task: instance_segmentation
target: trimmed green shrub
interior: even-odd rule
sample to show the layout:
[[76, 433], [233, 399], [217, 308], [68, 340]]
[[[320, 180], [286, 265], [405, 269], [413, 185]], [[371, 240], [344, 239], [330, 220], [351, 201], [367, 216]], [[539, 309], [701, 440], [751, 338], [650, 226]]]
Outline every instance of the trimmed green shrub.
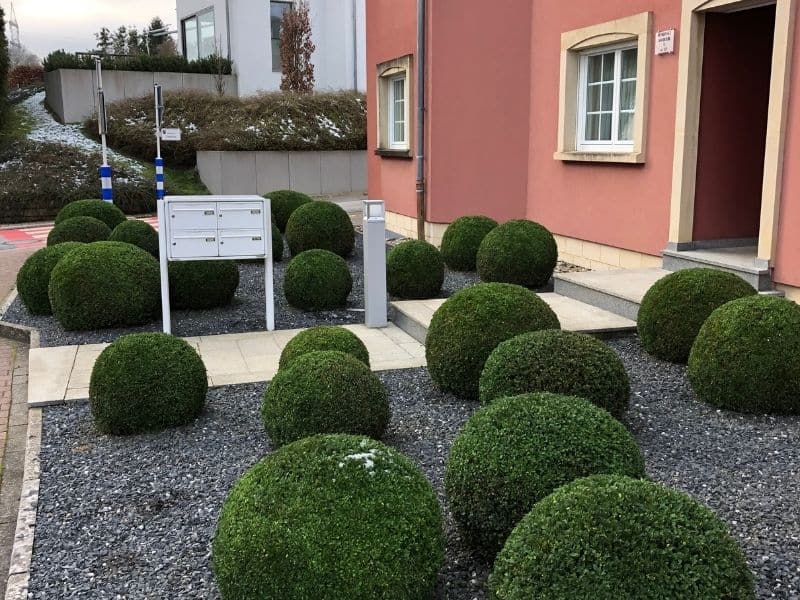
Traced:
[[69, 252], [84, 244], [77, 242], [66, 242], [38, 250], [27, 259], [17, 274], [16, 284], [19, 295], [27, 310], [34, 315], [51, 315], [52, 311], [48, 294], [48, 289], [51, 272], [59, 261]]
[[272, 229], [272, 248], [273, 260], [278, 263], [282, 260], [284, 252], [284, 239], [278, 227], [273, 222]]
[[120, 337], [105, 349], [98, 358], [92, 372], [89, 391], [91, 410], [95, 425], [101, 432], [121, 435], [160, 430], [190, 423], [203, 411], [207, 390], [207, 376], [205, 367], [197, 351], [182, 339], [164, 333], [142, 333]]
[[52, 246], [67, 242], [75, 242], [88, 243], [108, 240], [112, 232], [107, 225], [101, 221], [95, 218], [86, 216], [81, 217], [75, 217], [65, 220], [54, 226], [48, 234], [47, 245]]
[[286, 225], [285, 236], [292, 255], [297, 255], [309, 249], [320, 249], [327, 250], [345, 258], [351, 254], [354, 248], [355, 240], [355, 230], [348, 214], [339, 205], [325, 201], [317, 201], [300, 205], [290, 216]]
[[376, 599], [421, 600], [432, 596], [444, 553], [441, 512], [435, 492], [423, 474], [408, 458], [379, 442], [362, 437], [341, 435], [321, 435], [298, 441], [264, 457], [235, 484], [223, 506], [213, 544], [213, 565], [223, 600], [310, 600]]
[[124, 213], [112, 203], [97, 199], [85, 199], [71, 202], [62, 208], [58, 213], [55, 219], [55, 224], [57, 225], [68, 219], [76, 217], [93, 217], [103, 222], [112, 230], [121, 223], [125, 221], [126, 217]]
[[263, 422], [271, 440], [276, 447], [311, 435], [329, 433], [363, 434], [377, 439], [382, 437], [391, 416], [386, 392], [381, 382], [364, 363], [351, 355], [340, 351], [314, 351], [295, 358], [289, 365], [279, 370], [265, 392], [261, 412]]
[[271, 209], [275, 224], [281, 232], [285, 231], [288, 220], [292, 213], [300, 206], [314, 201], [312, 197], [300, 192], [289, 190], [277, 190], [265, 195], [265, 198], [271, 199]]
[[546, 228], [539, 224], [528, 220], [512, 220], [495, 228], [486, 235], [480, 245], [476, 259], [478, 273], [482, 281], [511, 283], [531, 288], [541, 287], [548, 283], [557, 264], [558, 250], [554, 237]]
[[640, 478], [645, 476], [644, 460], [634, 439], [621, 423], [584, 399], [547, 393], [536, 393], [500, 399], [472, 416], [455, 440], [448, 459], [445, 484], [450, 506], [465, 542], [491, 558], [499, 551], [511, 531], [536, 503], [557, 488], [576, 479], [593, 474], [619, 474]]
[[108, 241], [115, 241], [129, 243], [139, 247], [151, 254], [157, 259], [159, 258], [159, 240], [157, 231], [149, 224], [143, 221], [135, 219], [131, 219], [123, 222], [116, 226], [111, 233]]
[[661, 359], [677, 363], [686, 363], [693, 343], [703, 323], [715, 309], [732, 300], [757, 293], [752, 286], [734, 274], [708, 268], [696, 268], [674, 272], [657, 281], [644, 296], [638, 314], [637, 328], [642, 345], [647, 352]]
[[159, 263], [147, 252], [130, 244], [119, 242], [97, 242], [79, 247], [71, 251], [58, 262], [51, 273], [48, 294], [54, 315], [66, 330], [83, 330], [146, 324], [160, 313], [160, 274]]
[[753, 600], [755, 596], [753, 579], [743, 554], [724, 523], [712, 511], [684, 493], [650, 482], [617, 475], [594, 475], [563, 486], [537, 504], [513, 531], [496, 560], [489, 581], [490, 597], [496, 599], [546, 598], [553, 600], [573, 600], [577, 598], [657, 600], [671, 599], [696, 600], [716, 599]]
[[487, 234], [498, 226], [497, 222], [489, 217], [481, 216], [465, 216], [457, 219], [447, 227], [442, 240], [441, 251], [444, 262], [450, 268], [457, 271], [476, 271], [477, 253], [481, 243]]
[[615, 352], [600, 340], [585, 334], [558, 330], [548, 330], [522, 334], [499, 344], [488, 358], [480, 378], [480, 398], [483, 403], [488, 403], [498, 398], [525, 393], [545, 391], [584, 398], [618, 417], [627, 409], [630, 392], [629, 378], [623, 364]]
[[688, 361], [688, 378], [695, 392], [700, 399], [717, 407], [747, 413], [800, 414], [800, 306], [789, 300], [776, 297], [754, 295], [731, 301], [714, 311], [702, 326], [693, 346]]
[[362, 362], [369, 367], [370, 363], [368, 350], [358, 336], [351, 331], [343, 327], [331, 326], [317, 326], [302, 331], [292, 338], [283, 349], [280, 357], [279, 368], [284, 369], [297, 358], [310, 352], [335, 350], [349, 354]]
[[[108, 70], [119, 70], [153, 72], [191, 73], [222, 74], [232, 74], [232, 63], [229, 59], [213, 55], [190, 61], [180, 55], [163, 55], [140, 53], [142, 54], [120, 56], [108, 55], [103, 58], [103, 69]], [[43, 60], [44, 70], [48, 72], [60, 69], [95, 69], [95, 63], [92, 57], [87, 54], [78, 55], [61, 49], [52, 52]]]
[[390, 250], [387, 257], [387, 287], [390, 294], [396, 297], [406, 299], [419, 299], [434, 298], [440, 293], [444, 278], [444, 263], [438, 249], [430, 243], [418, 240], [407, 240], [399, 244]]
[[344, 307], [352, 288], [352, 277], [345, 260], [330, 251], [317, 249], [303, 252], [294, 257], [289, 263], [284, 274], [284, 293], [289, 304], [294, 307], [309, 311], [318, 310], [330, 310]]
[[234, 261], [175, 261], [168, 264], [170, 299], [170, 305], [177, 309], [199, 310], [231, 305], [239, 284], [240, 275], [238, 267]]
[[537, 295], [523, 287], [501, 283], [477, 284], [459, 291], [450, 298], [434, 313], [428, 330], [426, 342], [426, 357], [430, 376], [440, 389], [466, 399], [477, 399], [480, 374], [488, 357], [498, 344], [522, 333], [546, 329], [559, 329], [560, 325], [557, 317], [550, 307]]

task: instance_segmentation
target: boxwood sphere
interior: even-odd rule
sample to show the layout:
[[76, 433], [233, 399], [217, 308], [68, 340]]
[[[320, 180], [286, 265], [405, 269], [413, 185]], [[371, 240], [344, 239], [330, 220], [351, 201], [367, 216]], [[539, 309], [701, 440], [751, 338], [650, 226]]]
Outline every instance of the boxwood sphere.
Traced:
[[272, 226], [272, 249], [273, 259], [275, 262], [279, 262], [282, 260], [284, 252], [284, 241], [283, 236], [281, 232], [274, 223]]
[[294, 442], [265, 457], [236, 482], [222, 508], [213, 545], [213, 565], [223, 600], [326, 600], [365, 599], [420, 600], [431, 597], [444, 556], [441, 513], [435, 492], [421, 471], [405, 456], [377, 441], [358, 436], [320, 435]]
[[279, 368], [285, 368], [297, 358], [310, 352], [332, 350], [343, 352], [351, 355], [369, 367], [370, 363], [368, 350], [359, 337], [351, 331], [343, 327], [331, 326], [317, 326], [302, 331], [293, 337], [284, 348], [280, 357]]
[[420, 299], [433, 298], [439, 295], [444, 279], [444, 263], [438, 249], [431, 244], [424, 241], [414, 240], [407, 240], [399, 244], [390, 250], [387, 257], [387, 287], [390, 294], [396, 297], [404, 299]]
[[52, 246], [66, 242], [77, 242], [88, 243], [108, 240], [112, 232], [107, 225], [94, 217], [83, 216], [67, 219], [54, 226], [48, 234], [47, 245]]
[[170, 299], [170, 305], [177, 309], [199, 310], [225, 306], [231, 304], [239, 284], [239, 270], [237, 264], [232, 261], [175, 261], [168, 264]]
[[292, 255], [296, 255], [310, 249], [321, 249], [330, 251], [342, 257], [347, 257], [353, 252], [355, 241], [355, 233], [353, 225], [347, 212], [338, 205], [328, 201], [317, 201], [301, 205], [293, 212], [286, 225], [285, 236]]
[[271, 200], [271, 208], [275, 223], [278, 228], [281, 232], [285, 231], [288, 220], [292, 213], [300, 206], [307, 203], [313, 202], [313, 198], [305, 194], [299, 192], [288, 190], [277, 190], [264, 196]]
[[283, 287], [285, 296], [291, 306], [305, 310], [328, 310], [344, 307], [352, 288], [352, 277], [346, 262], [340, 257], [330, 251], [317, 249], [306, 251], [292, 258], [285, 271]]
[[95, 218], [103, 222], [112, 230], [118, 225], [126, 220], [125, 214], [117, 207], [112, 203], [97, 199], [87, 199], [83, 200], [74, 201], [66, 205], [60, 210], [55, 219], [55, 224], [57, 225], [68, 219], [81, 216], [86, 216]]
[[77, 242], [66, 242], [38, 250], [28, 258], [18, 272], [16, 279], [16, 286], [20, 297], [27, 310], [34, 315], [51, 315], [52, 311], [48, 294], [48, 289], [51, 273], [56, 264], [69, 252], [84, 244]]
[[480, 244], [488, 233], [498, 226], [497, 222], [489, 217], [481, 216], [465, 216], [457, 219], [447, 227], [442, 240], [441, 251], [444, 262], [450, 268], [456, 271], [475, 271], [477, 255]]
[[487, 234], [481, 243], [477, 255], [477, 269], [481, 280], [489, 282], [506, 282], [533, 288], [541, 287], [548, 283], [557, 264], [558, 250], [554, 237], [546, 228], [539, 224], [528, 220], [513, 220], [495, 228]]
[[116, 226], [111, 233], [109, 240], [114, 241], [130, 243], [141, 248], [149, 253], [157, 259], [159, 258], [159, 239], [157, 231], [149, 224], [143, 221], [135, 219], [131, 219], [123, 222]]
[[205, 366], [195, 349], [182, 339], [164, 333], [140, 333], [121, 337], [108, 346], [99, 356], [92, 371], [89, 394], [92, 415], [96, 426], [101, 432], [120, 435], [159, 430], [190, 423], [203, 411], [207, 390], [207, 378]]
[[79, 247], [71, 251], [59, 261], [51, 273], [48, 294], [54, 315], [66, 330], [81, 330], [139, 325], [149, 322], [160, 313], [160, 274], [159, 263], [147, 252], [130, 244], [119, 242], [97, 242]]
[[640, 340], [646, 351], [658, 358], [672, 362], [683, 363], [687, 361], [692, 345], [703, 323], [716, 308], [732, 300], [757, 293], [752, 286], [734, 274], [712, 269], [696, 268], [671, 273], [655, 283], [644, 296], [639, 310], [637, 324]]
[[536, 393], [500, 399], [474, 414], [456, 438], [449, 455], [445, 480], [449, 504], [464, 539], [470, 545], [491, 558], [499, 551], [512, 529], [535, 504], [558, 487], [581, 477], [604, 472], [639, 477], [645, 477], [644, 460], [633, 437], [617, 420], [584, 399], [547, 393]]
[[310, 435], [326, 433], [364, 434], [374, 438], [381, 438], [389, 421], [390, 413], [387, 394], [381, 382], [364, 363], [349, 354], [337, 351], [314, 351], [295, 358], [288, 366], [279, 370], [264, 394], [261, 413], [263, 422], [273, 444], [280, 446]]
[[489, 581], [490, 598], [507, 599], [540, 598], [554, 600], [572, 600], [576, 598], [657, 600], [668, 599], [703, 600], [708, 599], [751, 600], [755, 598], [753, 579], [743, 554], [721, 520], [710, 510], [686, 494], [654, 483], [618, 475], [594, 475], [563, 486], [538, 503], [513, 531], [496, 560]]
[[552, 310], [539, 296], [520, 286], [501, 283], [477, 284], [459, 291], [446, 301], [433, 315], [426, 338], [426, 357], [429, 371], [433, 380], [440, 389], [466, 399], [478, 398], [479, 378], [487, 358], [498, 344], [524, 332], [560, 328], [558, 318]]
[[547, 330], [522, 334], [499, 344], [487, 360], [480, 378], [480, 400], [487, 403], [502, 397], [531, 392], [546, 391], [585, 398], [618, 418], [627, 409], [630, 392], [629, 378], [623, 364], [615, 352], [602, 342], [588, 335], [560, 330]]
[[702, 327], [691, 350], [688, 362], [688, 378], [699, 399], [721, 408], [747, 413], [800, 414], [800, 305], [782, 298], [754, 295], [731, 301], [713, 312]]

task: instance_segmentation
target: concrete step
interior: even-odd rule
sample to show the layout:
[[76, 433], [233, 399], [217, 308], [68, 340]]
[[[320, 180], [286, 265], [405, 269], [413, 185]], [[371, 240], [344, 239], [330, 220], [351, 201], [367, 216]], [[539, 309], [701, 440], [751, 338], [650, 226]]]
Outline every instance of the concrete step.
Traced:
[[593, 271], [555, 274], [555, 293], [604, 310], [635, 322], [638, 316], [639, 306], [644, 295], [654, 283], [670, 273], [666, 270], [655, 268], [645, 269], [624, 269], [605, 271]]
[[663, 268], [670, 271], [692, 268], [712, 268], [732, 273], [742, 278], [759, 291], [770, 291], [774, 289], [769, 269], [756, 265], [757, 249], [753, 246], [746, 246], [742, 247], [686, 250], [682, 251], [667, 250], [663, 252]]
[[[563, 329], [591, 334], [603, 334], [632, 331], [636, 328], [635, 322], [602, 309], [556, 293], [540, 293], [539, 296], [551, 307], [558, 317]], [[398, 301], [390, 303], [390, 318], [394, 324], [419, 342], [424, 344], [430, 322], [435, 312], [445, 301], [444, 299]]]

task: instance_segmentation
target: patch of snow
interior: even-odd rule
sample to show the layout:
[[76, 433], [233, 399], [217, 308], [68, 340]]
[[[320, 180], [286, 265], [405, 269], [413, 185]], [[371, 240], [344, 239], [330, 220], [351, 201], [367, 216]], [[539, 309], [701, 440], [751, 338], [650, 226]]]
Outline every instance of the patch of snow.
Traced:
[[323, 115], [317, 115], [317, 121], [321, 129], [326, 130], [333, 136], [339, 138], [343, 137], [341, 130], [332, 120], [327, 117]]
[[346, 461], [360, 462], [367, 471], [374, 473], [375, 462], [378, 458], [379, 451], [376, 449], [370, 449], [368, 452], [358, 453], [348, 455], [343, 458], [343, 462], [338, 463], [340, 467], [344, 467]]

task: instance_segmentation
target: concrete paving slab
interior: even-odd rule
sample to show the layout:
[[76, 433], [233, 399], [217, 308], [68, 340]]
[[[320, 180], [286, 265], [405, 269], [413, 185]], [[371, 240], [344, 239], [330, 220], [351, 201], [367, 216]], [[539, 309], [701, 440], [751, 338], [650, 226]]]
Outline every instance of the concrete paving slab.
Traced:
[[645, 294], [654, 283], [670, 273], [670, 271], [656, 268], [648, 268], [646, 269], [623, 269], [604, 271], [591, 271], [568, 273], [562, 273], [555, 275], [555, 279], [621, 298], [639, 304]]

